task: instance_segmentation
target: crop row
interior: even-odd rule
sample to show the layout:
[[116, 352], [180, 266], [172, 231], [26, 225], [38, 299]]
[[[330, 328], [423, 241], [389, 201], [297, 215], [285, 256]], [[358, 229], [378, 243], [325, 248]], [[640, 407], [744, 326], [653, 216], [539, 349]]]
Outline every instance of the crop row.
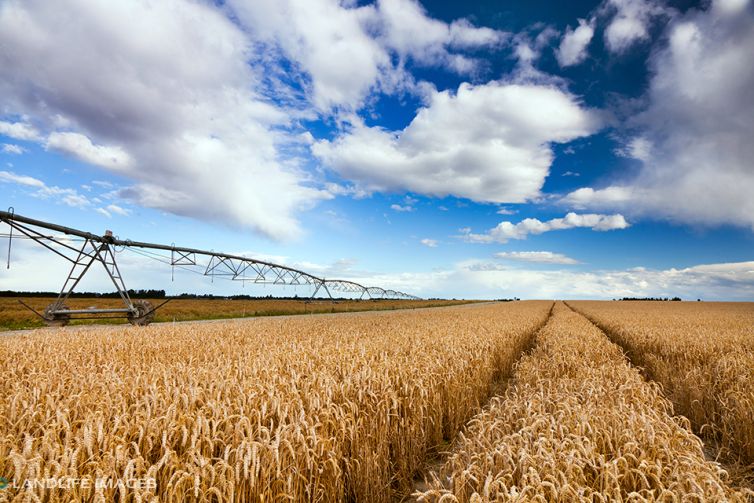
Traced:
[[628, 364], [620, 348], [608, 340], [604, 334], [581, 315], [558, 303], [549, 322], [537, 335], [534, 349], [516, 365], [512, 381], [505, 396], [495, 397], [486, 409], [471, 420], [467, 429], [460, 434], [446, 463], [434, 477], [430, 489], [418, 496], [420, 501], [464, 502], [511, 501], [746, 501], [746, 494], [729, 487], [726, 473], [718, 464], [705, 460], [701, 440], [693, 434], [685, 418], [672, 416], [672, 405], [662, 394], [660, 386], [644, 380], [638, 370]]
[[754, 308], [751, 303], [690, 303], [574, 302], [573, 306], [594, 321], [625, 349], [634, 363], [646, 369], [648, 376], [662, 384], [666, 393], [675, 405], [676, 412], [689, 418], [694, 428], [712, 444], [719, 443], [724, 457], [745, 465], [754, 463]]
[[[414, 475], [430, 451], [453, 437], [487, 399], [496, 381], [509, 374], [515, 361], [548, 316], [552, 302], [523, 302], [506, 304], [466, 306], [434, 310], [279, 319], [90, 330], [43, 331], [38, 334], [1, 339], [0, 386], [5, 392], [0, 405], [0, 475], [9, 481], [0, 498], [8, 500], [85, 501], [388, 501], [412, 491]], [[74, 485], [45, 487], [34, 483], [40, 480], [75, 480]], [[115, 485], [81, 484], [90, 479], [116, 481]], [[130, 484], [131, 480], [148, 480], [152, 483]]]

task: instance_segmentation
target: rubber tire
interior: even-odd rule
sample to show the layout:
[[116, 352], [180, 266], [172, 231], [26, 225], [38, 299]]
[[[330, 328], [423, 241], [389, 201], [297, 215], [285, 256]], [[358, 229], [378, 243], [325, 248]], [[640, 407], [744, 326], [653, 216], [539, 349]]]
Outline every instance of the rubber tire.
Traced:
[[70, 315], [64, 314], [59, 314], [53, 315], [50, 311], [66, 310], [70, 309], [65, 305], [58, 305], [55, 303], [48, 305], [43, 314], [46, 324], [50, 327], [62, 327], [66, 325], [70, 322]]
[[154, 320], [155, 315], [152, 304], [146, 300], [137, 300], [132, 303], [138, 312], [135, 314], [129, 314], [128, 321], [135, 326], [146, 326]]

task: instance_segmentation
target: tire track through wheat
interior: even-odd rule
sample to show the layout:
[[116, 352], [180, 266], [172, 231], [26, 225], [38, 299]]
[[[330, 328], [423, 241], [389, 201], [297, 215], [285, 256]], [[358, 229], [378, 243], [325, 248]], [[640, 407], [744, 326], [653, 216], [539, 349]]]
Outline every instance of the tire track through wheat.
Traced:
[[[432, 452], [428, 453], [427, 460], [423, 469], [417, 473], [414, 482], [413, 492], [399, 501], [417, 501], [416, 494], [431, 489], [431, 479], [434, 473], [438, 472], [447, 461], [452, 452], [452, 447], [457, 441], [462, 431], [458, 431], [451, 442], [447, 442]], [[495, 397], [503, 396], [512, 380], [512, 375], [516, 365], [523, 355], [527, 354], [534, 347], [536, 339], [541, 330], [550, 322], [555, 306], [554, 301], [546, 318], [531, 334], [528, 340], [515, 357], [515, 362], [507, 372], [501, 372], [494, 383], [487, 401], [479, 407], [479, 411], [487, 409]], [[446, 446], [447, 450], [441, 448]]]
[[630, 365], [619, 346], [611, 343], [604, 333], [586, 319], [559, 302], [548, 324], [538, 333], [534, 349], [517, 363], [512, 383], [503, 397], [493, 398], [490, 406], [471, 420], [459, 438], [450, 457], [433, 479], [430, 489], [416, 496], [419, 501], [432, 502], [595, 501], [749, 501], [753, 493], [731, 487], [727, 473], [718, 464], [705, 459], [701, 440], [692, 433], [687, 418], [672, 416], [672, 406], [656, 383], [644, 380], [638, 370]]
[[[658, 306], [651, 304], [637, 312], [632, 311], [637, 304], [617, 306], [613, 303], [598, 303], [586, 302], [577, 306], [567, 303], [568, 307], [584, 317], [605, 334], [608, 339], [622, 349], [627, 359], [649, 380], [659, 384], [667, 397], [673, 404], [675, 412], [688, 418], [695, 433], [704, 439], [704, 452], [708, 459], [718, 462], [729, 472], [735, 485], [754, 489], [754, 430], [751, 419], [754, 408], [754, 394], [752, 387], [754, 372], [754, 353], [746, 347], [745, 337], [737, 338], [728, 333], [724, 339], [719, 332], [710, 335], [703, 330], [712, 322], [713, 327], [721, 321], [712, 314], [697, 313], [699, 319], [689, 320], [689, 326], [674, 327], [669, 320], [663, 325], [665, 332], [661, 334], [654, 329], [653, 310]], [[663, 306], [662, 313], [668, 314], [668, 307]], [[675, 303], [670, 303], [671, 308], [682, 307]], [[740, 332], [746, 333], [743, 325]], [[639, 311], [643, 315], [637, 320]]]

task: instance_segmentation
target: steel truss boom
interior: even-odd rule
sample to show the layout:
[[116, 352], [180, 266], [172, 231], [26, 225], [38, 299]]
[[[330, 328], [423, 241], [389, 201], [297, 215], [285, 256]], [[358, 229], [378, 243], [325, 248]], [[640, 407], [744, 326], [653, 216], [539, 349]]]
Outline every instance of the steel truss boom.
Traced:
[[[53, 315], [80, 314], [72, 311], [60, 312], [65, 301], [83, 276], [96, 261], [103, 265], [126, 307], [112, 312], [127, 312], [132, 318], [144, 312], [131, 300], [115, 261], [114, 251], [118, 247], [170, 251], [170, 266], [199, 266], [198, 256], [209, 258], [203, 273], [207, 277], [221, 276], [234, 280], [262, 284], [297, 285], [308, 285], [314, 288], [313, 297], [322, 289], [332, 299], [332, 292], [360, 294], [360, 298], [377, 299], [418, 299], [418, 297], [394, 290], [364, 286], [353, 281], [323, 278], [295, 268], [243, 256], [199, 249], [120, 239], [108, 231], [102, 236], [72, 228], [19, 215], [12, 211], [0, 211], [0, 220], [11, 227], [10, 240], [14, 230], [37, 242], [70, 262], [73, 266], [55, 304], [48, 309]], [[77, 247], [65, 237], [44, 235], [37, 229], [45, 229], [76, 237], [84, 242], [83, 247]], [[11, 250], [9, 241], [9, 261]]]

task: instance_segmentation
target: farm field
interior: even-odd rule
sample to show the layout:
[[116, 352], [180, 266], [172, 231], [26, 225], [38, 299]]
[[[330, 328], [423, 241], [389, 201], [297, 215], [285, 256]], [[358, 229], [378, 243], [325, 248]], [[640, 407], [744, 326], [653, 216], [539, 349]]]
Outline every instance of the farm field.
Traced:
[[[0, 492], [0, 498], [22, 500], [31, 494], [46, 501], [112, 501], [116, 498], [168, 501], [390, 501], [413, 490], [413, 477], [430, 451], [448, 442], [488, 398], [547, 318], [552, 301], [533, 301], [371, 314], [259, 319], [202, 324], [153, 325], [146, 327], [111, 327], [98, 333], [90, 329], [45, 330], [1, 339], [0, 385], [7, 391], [0, 405], [0, 475], [17, 483]], [[66, 478], [153, 480], [156, 487], [74, 488], [69, 489], [29, 487], [23, 481]]]
[[[587, 302], [525, 301], [371, 313], [158, 325], [48, 329], [0, 338], [0, 383], [6, 391], [0, 409], [0, 477], [10, 482], [0, 493], [0, 501], [376, 501], [486, 502], [500, 501], [752, 501], [742, 447], [747, 445], [746, 428], [718, 431], [722, 426], [699, 427], [683, 415], [671, 388], [643, 373], [624, 346], [646, 319], [647, 335], [674, 328], [673, 319], [695, 320], [669, 340], [684, 348], [700, 344], [700, 326], [713, 330], [701, 339], [715, 340], [715, 322], [721, 335], [715, 350], [728, 362], [746, 354], [746, 322], [753, 309], [747, 304]], [[620, 342], [577, 311], [636, 318]], [[738, 456], [719, 465], [713, 458], [726, 435]], [[754, 390], [737, 387], [726, 406], [751, 403]], [[752, 376], [752, 368], [734, 367], [744, 383]], [[669, 323], [648, 323], [667, 312]]]
[[730, 488], [727, 474], [715, 463], [705, 459], [701, 441], [692, 432], [686, 419], [673, 416], [672, 407], [657, 384], [643, 380], [638, 370], [630, 366], [619, 347], [611, 343], [600, 330], [562, 303], [557, 303], [548, 324], [537, 334], [533, 351], [522, 358], [516, 366], [508, 393], [493, 399], [487, 408], [471, 420], [467, 429], [459, 436], [447, 461], [438, 474], [434, 474], [431, 488], [418, 497], [422, 501], [746, 501], [747, 493]]
[[[334, 303], [323, 300], [308, 302], [304, 300], [272, 299], [237, 300], [207, 299], [176, 299], [169, 302], [155, 312], [155, 322], [202, 320], [317, 313], [349, 312], [429, 307], [465, 304], [472, 301], [456, 300], [347, 300]], [[19, 299], [41, 313], [56, 298], [42, 297], [0, 297], [0, 331], [40, 327], [46, 326], [44, 321], [19, 303]], [[101, 308], [109, 307], [122, 308], [124, 303], [118, 298], [81, 298], [75, 297], [67, 300], [66, 305], [73, 309], [85, 308], [96, 305]], [[109, 320], [97, 320], [96, 323], [126, 323], [124, 318]], [[150, 299], [151, 304], [156, 307], [166, 299]], [[90, 321], [74, 320], [72, 324], [94, 323]]]
[[689, 418], [695, 430], [724, 457], [748, 465], [754, 465], [754, 303], [681, 303], [635, 302], [568, 302], [572, 307], [581, 312], [603, 329], [614, 341], [622, 346], [635, 364], [644, 368], [648, 377], [662, 384], [667, 395], [674, 404], [676, 412]]

